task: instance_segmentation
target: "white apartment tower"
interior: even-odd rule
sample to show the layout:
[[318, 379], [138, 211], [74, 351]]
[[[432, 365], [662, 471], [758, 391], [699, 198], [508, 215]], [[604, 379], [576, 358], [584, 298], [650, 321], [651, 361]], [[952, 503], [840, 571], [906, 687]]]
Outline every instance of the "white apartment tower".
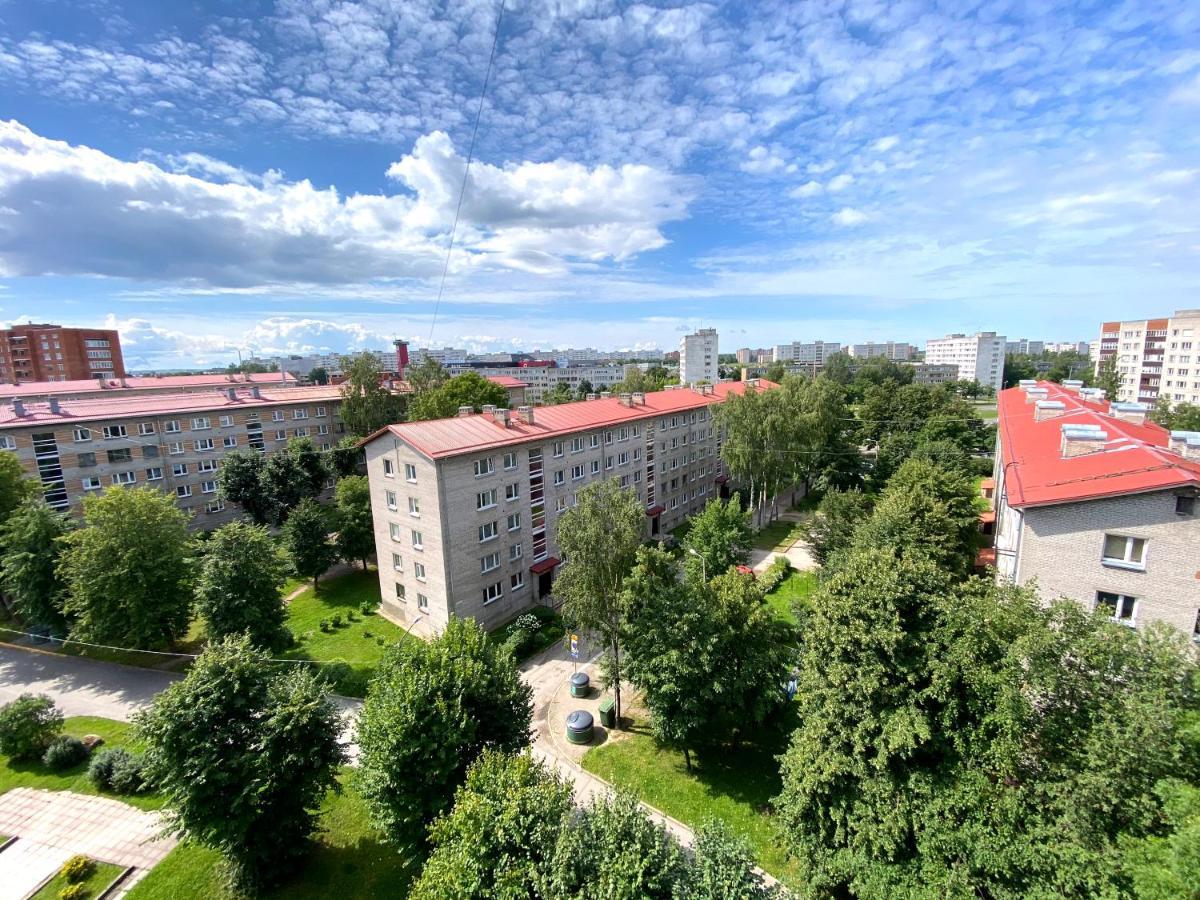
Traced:
[[958, 366], [958, 380], [975, 381], [999, 391], [1003, 384], [1003, 371], [1006, 349], [1006, 337], [992, 332], [980, 332], [973, 335], [951, 334], [943, 338], [929, 339], [926, 343], [925, 360], [927, 364]]
[[1093, 358], [1097, 374], [1103, 362], [1115, 355], [1120, 386], [1116, 400], [1155, 404], [1161, 395], [1172, 401], [1200, 404], [1200, 309], [1177, 310], [1173, 316], [1168, 318], [1103, 323]]
[[715, 383], [718, 379], [718, 336], [715, 328], [699, 329], [696, 333], [684, 336], [680, 343], [680, 383], [686, 385], [704, 381]]

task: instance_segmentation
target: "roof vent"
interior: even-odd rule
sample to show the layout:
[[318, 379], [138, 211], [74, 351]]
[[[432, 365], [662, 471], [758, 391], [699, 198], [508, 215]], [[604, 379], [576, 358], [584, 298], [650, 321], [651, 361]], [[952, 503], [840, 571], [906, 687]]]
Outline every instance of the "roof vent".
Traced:
[[470, 417], [474, 412], [473, 406], [466, 405], [458, 407], [457, 417]]
[[49, 409], [52, 414], [59, 414], [61, 410], [60, 404], [58, 398], [52, 397], [49, 400]]
[[1055, 400], [1038, 400], [1035, 404], [1035, 411], [1034, 420], [1038, 422], [1064, 415], [1066, 411], [1066, 406], [1064, 402]]
[[527, 405], [517, 406], [517, 416], [520, 421], [527, 425], [534, 425], [534, 412], [533, 407]]
[[1071, 379], [1062, 381], [1061, 385], [1064, 389], [1073, 393], [1078, 393], [1083, 387], [1083, 383], [1081, 380]]
[[1037, 385], [1036, 379], [1020, 379], [1017, 386], [1022, 390], [1027, 390]]
[[1144, 426], [1149, 408], [1147, 404], [1136, 402], [1126, 402], [1124, 403], [1113, 403], [1110, 407], [1110, 415], [1119, 420]]
[[605, 390], [600, 392], [600, 399], [609, 399], [612, 395], [610, 391]]
[[620, 393], [618, 396], [619, 402], [626, 407], [631, 407], [633, 404], [633, 397], [632, 393]]
[[23, 416], [27, 414], [23, 403], [20, 398], [14, 398], [12, 401], [12, 407], [13, 411], [16, 416]]
[[595, 393], [589, 393], [585, 396], [587, 401], [593, 401], [598, 399], [598, 395]]
[[641, 392], [635, 392], [631, 394], [631, 405], [645, 405], [645, 393]]
[[1033, 402], [1047, 399], [1048, 395], [1048, 389], [1043, 387], [1030, 387], [1025, 390], [1026, 396], [1026, 402]]
[[1200, 460], [1200, 432], [1175, 430], [1170, 432], [1169, 448], [1188, 459]]
[[261, 399], [261, 393], [260, 389], [257, 385], [251, 386], [251, 396], [255, 399]]
[[1061, 452], [1064, 459], [1102, 451], [1107, 440], [1107, 433], [1099, 425], [1082, 425], [1067, 423], [1062, 426]]
[[495, 422], [507, 428], [511, 426], [510, 417], [510, 410], [501, 408], [499, 409], [493, 409], [492, 414]]
[[486, 404], [482, 406], [481, 410], [484, 415], [492, 415], [495, 411], [496, 407], [492, 404]]
[[232, 387], [228, 387], [225, 392], [228, 400], [232, 401], [236, 400], [236, 388]]

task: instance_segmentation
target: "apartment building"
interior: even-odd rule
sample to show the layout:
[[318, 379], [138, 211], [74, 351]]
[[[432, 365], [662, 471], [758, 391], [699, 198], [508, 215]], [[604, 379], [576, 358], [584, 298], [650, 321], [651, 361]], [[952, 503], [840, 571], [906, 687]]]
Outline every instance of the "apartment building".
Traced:
[[490, 628], [549, 595], [560, 556], [555, 539], [558, 517], [575, 503], [578, 489], [602, 478], [613, 478], [636, 493], [646, 511], [646, 537], [662, 534], [729, 489], [720, 456], [721, 436], [713, 421], [712, 410], [730, 395], [776, 387], [767, 381], [742, 381], [585, 401], [535, 409], [468, 411], [456, 418], [393, 425], [364, 440], [385, 614], [405, 626], [421, 620], [420, 631], [438, 630], [452, 616], [471, 616]]
[[83, 497], [112, 485], [152, 485], [172, 494], [181, 508], [192, 514], [194, 527], [209, 529], [238, 516], [236, 509], [227, 509], [217, 495], [217, 476], [222, 457], [233, 450], [251, 448], [270, 454], [286, 447], [290, 439], [309, 436], [318, 448], [329, 449], [345, 434], [339, 417], [340, 393], [337, 387], [264, 387], [254, 384], [228, 387], [222, 391], [111, 396], [26, 401], [17, 397], [0, 408], [0, 449], [15, 453], [30, 477], [40, 482], [48, 505], [79, 514]]
[[829, 356], [842, 351], [842, 345], [836, 342], [815, 341], [811, 342], [793, 342], [789, 344], [779, 345], [774, 348], [772, 361], [788, 364], [805, 364], [819, 367], [823, 366]]
[[559, 384], [565, 384], [576, 394], [581, 384], [586, 381], [596, 393], [608, 390], [625, 379], [628, 365], [585, 365], [561, 367], [554, 365], [510, 366], [493, 367], [453, 366], [448, 369], [454, 375], [469, 371], [475, 372], [504, 387], [512, 393], [518, 384], [523, 390], [523, 402], [531, 404], [541, 403], [546, 393], [552, 390]]
[[1024, 338], [1020, 338], [1014, 341], [1007, 341], [1005, 351], [1007, 355], [1023, 355], [1040, 356], [1045, 352], [1046, 348], [1045, 342]]
[[854, 358], [863, 359], [875, 357], [883, 357], [895, 361], [906, 361], [911, 359], [916, 351], [911, 343], [890, 341], [880, 343], [868, 342], [849, 345], [849, 355]]
[[1068, 352], [1077, 353], [1087, 357], [1090, 353], [1089, 341], [1067, 341], [1065, 342], [1049, 342], [1044, 345], [1045, 352], [1055, 353]]
[[680, 383], [688, 385], [703, 381], [713, 383], [718, 380], [718, 335], [715, 328], [706, 328], [681, 338], [679, 353]]
[[943, 338], [931, 339], [926, 342], [924, 362], [928, 364], [957, 366], [957, 380], [975, 381], [999, 391], [1003, 384], [1003, 371], [1007, 341], [1005, 336], [990, 332], [980, 332], [973, 335], [951, 334]]
[[913, 383], [932, 385], [958, 382], [958, 365], [952, 364], [912, 363], [913, 377]]
[[120, 377], [126, 375], [118, 332], [114, 330], [75, 328], [43, 323], [14, 325], [0, 332], [0, 382], [12, 383], [79, 380], [100, 377]]
[[1080, 382], [1028, 382], [1001, 392], [998, 403], [998, 436], [994, 470], [995, 536], [994, 555], [997, 577], [1025, 585], [1035, 581], [1043, 598], [1069, 597], [1086, 608], [1104, 610], [1122, 624], [1136, 628], [1152, 621], [1163, 621], [1200, 641], [1200, 521], [1197, 517], [1197, 495], [1200, 491], [1200, 433], [1167, 431], [1147, 420], [1147, 404], [1106, 402], [1103, 391], [1083, 388]]
[[1173, 402], [1200, 403], [1200, 309], [1184, 309], [1167, 318], [1103, 323], [1096, 351], [1092, 356], [1097, 375], [1102, 364], [1114, 356], [1120, 384], [1117, 400], [1154, 404], [1161, 395]]
[[125, 397], [161, 394], [207, 392], [234, 387], [284, 387], [297, 385], [295, 377], [286, 373], [244, 374], [210, 373], [191, 375], [100, 377], [98, 378], [63, 381], [28, 382], [16, 384], [0, 384], [0, 402], [6, 402], [16, 398], [27, 400], [57, 398], [61, 400], [106, 397]]

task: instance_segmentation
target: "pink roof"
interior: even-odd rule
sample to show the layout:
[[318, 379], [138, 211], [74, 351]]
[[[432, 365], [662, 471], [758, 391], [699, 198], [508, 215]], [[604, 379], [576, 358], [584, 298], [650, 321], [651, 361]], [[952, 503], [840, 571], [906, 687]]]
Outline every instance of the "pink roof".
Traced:
[[217, 388], [247, 384], [270, 385], [296, 385], [296, 377], [289, 373], [263, 373], [230, 375], [223, 373], [209, 374], [154, 376], [126, 376], [123, 385], [120, 378], [91, 379], [31, 382], [0, 384], [0, 397], [50, 396], [64, 394], [92, 393], [119, 393], [125, 390], [200, 388], [208, 387]]
[[516, 388], [523, 388], [527, 387], [526, 383], [514, 377], [508, 376], [487, 376], [487, 380], [491, 382], [507, 389]]
[[[496, 422], [492, 416], [480, 414], [468, 416], [391, 425], [364, 440], [365, 444], [388, 432], [402, 440], [424, 455], [435, 459], [568, 435], [575, 432], [668, 415], [721, 403], [730, 394], [741, 394], [749, 387], [752, 391], [754, 382], [720, 382], [713, 386], [713, 394], [702, 394], [690, 387], [646, 393], [645, 403], [627, 407], [616, 397], [533, 408], [534, 422], [531, 426], [522, 422], [515, 411], [511, 413], [509, 426]], [[762, 390], [779, 386], [760, 378], [757, 383]]]
[[259, 398], [253, 397], [249, 387], [243, 386], [235, 389], [235, 399], [230, 399], [224, 391], [185, 393], [157, 393], [141, 395], [112, 395], [58, 400], [58, 413], [51, 411], [49, 401], [22, 401], [25, 415], [18, 415], [12, 402], [0, 405], [0, 428], [15, 428], [41, 423], [56, 425], [93, 422], [110, 419], [208, 412], [218, 413], [278, 404], [329, 401], [340, 400], [340, 389], [336, 386], [317, 386], [278, 388], [259, 387]]
[[[1048, 391], [1046, 399], [1065, 403], [1065, 413], [1038, 422], [1034, 420], [1036, 405], [1018, 388], [1006, 389], [999, 394], [998, 425], [1005, 470], [1006, 501], [1013, 507], [1037, 506], [1168, 489], [1200, 482], [1200, 465], [1168, 449], [1169, 432], [1155, 424], [1136, 425], [1110, 416], [1107, 402], [1089, 402], [1053, 383], [1039, 382]], [[1100, 451], [1064, 459], [1061, 450], [1063, 424], [1099, 425], [1108, 435]]]

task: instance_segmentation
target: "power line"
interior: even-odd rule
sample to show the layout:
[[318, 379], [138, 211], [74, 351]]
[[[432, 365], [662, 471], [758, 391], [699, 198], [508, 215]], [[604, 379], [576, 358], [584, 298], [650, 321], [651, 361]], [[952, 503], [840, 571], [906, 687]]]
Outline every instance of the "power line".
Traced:
[[492, 71], [504, 9], [504, 0], [500, 0], [491, 49], [480, 94], [479, 102], [470, 140], [464, 173], [451, 230], [444, 267], [435, 302], [428, 341], [431, 346], [437, 322], [438, 314], [448, 273], [451, 256], [466, 190], [487, 89]]

